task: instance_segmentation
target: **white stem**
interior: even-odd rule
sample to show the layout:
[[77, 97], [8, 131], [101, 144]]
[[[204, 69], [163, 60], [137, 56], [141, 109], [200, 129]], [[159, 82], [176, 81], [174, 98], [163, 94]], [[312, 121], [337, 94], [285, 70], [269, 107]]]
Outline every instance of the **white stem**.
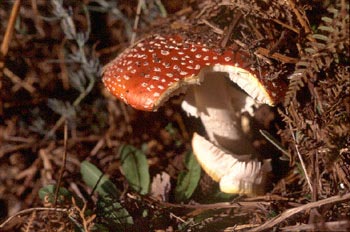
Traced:
[[203, 80], [200, 85], [193, 88], [197, 112], [205, 128], [209, 138], [213, 143], [235, 154], [253, 154], [253, 149], [249, 140], [245, 137], [241, 127], [241, 111], [245, 106], [248, 95], [242, 91], [231, 83], [229, 79], [222, 73], [216, 72], [210, 72], [204, 74]]

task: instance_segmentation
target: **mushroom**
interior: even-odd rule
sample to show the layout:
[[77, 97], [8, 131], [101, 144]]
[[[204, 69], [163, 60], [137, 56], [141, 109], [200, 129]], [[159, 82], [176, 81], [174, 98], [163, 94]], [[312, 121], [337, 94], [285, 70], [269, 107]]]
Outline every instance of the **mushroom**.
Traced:
[[103, 81], [108, 90], [114, 95], [136, 109], [147, 111], [155, 111], [165, 103], [170, 97], [182, 93], [187, 93], [181, 107], [190, 115], [200, 118], [208, 136], [209, 140], [195, 133], [192, 140], [193, 151], [200, 164], [207, 174], [220, 183], [220, 190], [227, 193], [258, 194], [263, 192], [265, 177], [271, 168], [268, 160], [260, 161], [255, 157], [256, 153], [252, 145], [242, 131], [240, 120], [242, 111], [250, 111], [253, 105], [258, 102], [274, 106], [284, 95], [285, 86], [283, 83], [262, 78], [262, 74], [249, 65], [250, 56], [242, 51], [235, 51], [231, 48], [223, 49], [212, 48], [205, 44], [197, 41], [192, 41], [179, 35], [154, 35], [141, 40], [131, 47], [123, 52], [104, 68]]

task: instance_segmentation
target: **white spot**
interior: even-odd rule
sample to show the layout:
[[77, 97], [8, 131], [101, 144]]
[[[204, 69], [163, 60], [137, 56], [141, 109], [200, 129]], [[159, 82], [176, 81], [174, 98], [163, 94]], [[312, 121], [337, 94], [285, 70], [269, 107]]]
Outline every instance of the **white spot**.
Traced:
[[147, 78], [150, 78], [150, 74], [147, 74], [143, 77]]
[[197, 50], [197, 48], [195, 47], [193, 47], [189, 50], [192, 52], [198, 51]]
[[165, 38], [159, 35], [158, 34], [155, 38], [156, 40], [160, 40], [161, 41], [165, 40]]
[[143, 54], [142, 54], [138, 56], [138, 58], [145, 59], [147, 59], [147, 55]]
[[194, 69], [196, 70], [200, 70], [201, 66], [197, 64]]
[[149, 64], [150, 63], [145, 61], [143, 64], [144, 66], [148, 66]]
[[161, 54], [165, 56], [169, 55], [170, 53], [170, 52], [165, 50], [161, 50]]
[[209, 60], [209, 56], [205, 56], [203, 59], [204, 61], [208, 61]]
[[136, 73], [136, 69], [134, 69], [130, 71], [133, 75], [134, 74]]
[[188, 73], [184, 71], [182, 71], [181, 70], [180, 75], [187, 75]]
[[170, 59], [177, 61], [179, 59], [177, 57], [173, 57]]
[[213, 60], [217, 60], [219, 58], [217, 56], [213, 56]]
[[161, 82], [164, 83], [166, 82], [166, 79], [162, 78], [164, 79], [161, 79]]
[[208, 52], [210, 50], [207, 48], [203, 47], [202, 50], [204, 52]]
[[183, 51], [179, 51], [178, 54], [180, 55], [184, 55], [184, 52]]
[[171, 73], [166, 73], [166, 76], [171, 77], [173, 77], [173, 74]]
[[202, 57], [202, 55], [200, 54], [196, 54], [195, 57], [198, 58], [198, 59]]
[[148, 84], [144, 82], [140, 85], [143, 87], [147, 87], [148, 85]]
[[191, 69], [192, 71], [193, 67], [194, 66], [188, 66], [185, 68], [190, 69]]
[[154, 70], [156, 72], [161, 72], [161, 69], [159, 67], [155, 67]]
[[230, 60], [231, 62], [231, 58], [229, 57], [225, 57], [225, 59], [224, 57], [225, 61], [229, 62]]
[[155, 97], [159, 97], [161, 95], [157, 92], [156, 92], [152, 95]]
[[158, 85], [158, 88], [162, 90], [164, 89], [164, 86], [160, 85]]
[[122, 77], [126, 80], [129, 80], [131, 78], [129, 76], [125, 75]]
[[152, 79], [155, 80], [160, 80], [160, 77], [158, 76], [153, 76]]
[[179, 70], [179, 66], [178, 65], [174, 65], [173, 69], [175, 70]]

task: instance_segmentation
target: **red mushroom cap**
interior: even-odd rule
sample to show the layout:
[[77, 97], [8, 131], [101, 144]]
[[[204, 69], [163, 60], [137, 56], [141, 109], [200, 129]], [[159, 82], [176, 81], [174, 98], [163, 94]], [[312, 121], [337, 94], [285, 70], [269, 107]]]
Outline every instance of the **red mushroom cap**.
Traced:
[[170, 97], [174, 95], [185, 91], [189, 85], [198, 84], [201, 82], [199, 72], [206, 68], [210, 68], [214, 71], [235, 72], [232, 78], [230, 74], [230, 79], [238, 85], [246, 92], [254, 98], [261, 102], [273, 105], [281, 100], [285, 89], [285, 84], [278, 82], [276, 83], [262, 77], [246, 63], [249, 59], [249, 55], [243, 52], [233, 52], [231, 48], [223, 51], [219, 49], [214, 49], [200, 42], [193, 42], [178, 35], [168, 36], [155, 35], [140, 41], [131, 48], [127, 49], [111, 62], [104, 68], [103, 79], [104, 84], [111, 93], [136, 109], [148, 111], [156, 110]]

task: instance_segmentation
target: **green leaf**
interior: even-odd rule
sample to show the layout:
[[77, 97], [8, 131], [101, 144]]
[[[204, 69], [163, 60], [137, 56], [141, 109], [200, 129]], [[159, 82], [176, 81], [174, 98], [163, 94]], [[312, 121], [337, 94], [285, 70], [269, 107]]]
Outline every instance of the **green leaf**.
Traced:
[[139, 150], [132, 146], [128, 145], [123, 145], [120, 150], [121, 164], [122, 171], [131, 187], [136, 191], [143, 195], [149, 193], [150, 179], [149, 169], [146, 156], [141, 150]]
[[[39, 197], [42, 201], [43, 200], [46, 198], [50, 203], [54, 203], [55, 192], [56, 186], [54, 185], [49, 185], [42, 187], [39, 191]], [[58, 193], [57, 203], [59, 204], [63, 204], [65, 202], [70, 202], [71, 200], [72, 195], [66, 188], [62, 187], [60, 187]]]
[[121, 206], [121, 204], [111, 197], [106, 196], [99, 198], [99, 199], [97, 203], [97, 216], [102, 220], [102, 224], [109, 227], [109, 228], [113, 228], [113, 231], [124, 231], [126, 230], [122, 230], [128, 223], [129, 225], [133, 224], [133, 220], [126, 209]]
[[175, 197], [178, 202], [188, 200], [191, 196], [195, 190], [199, 182], [201, 173], [201, 168], [193, 154], [191, 152], [187, 153], [185, 159], [185, 163], [187, 170], [180, 173], [178, 177], [177, 184], [175, 191]]
[[81, 164], [81, 169], [80, 171], [82, 175], [82, 177], [85, 183], [90, 187], [95, 189], [101, 196], [105, 196], [108, 195], [112, 196], [116, 199], [118, 199], [120, 195], [120, 193], [115, 185], [110, 181], [108, 177], [101, 172], [96, 166], [87, 161], [83, 161]]

